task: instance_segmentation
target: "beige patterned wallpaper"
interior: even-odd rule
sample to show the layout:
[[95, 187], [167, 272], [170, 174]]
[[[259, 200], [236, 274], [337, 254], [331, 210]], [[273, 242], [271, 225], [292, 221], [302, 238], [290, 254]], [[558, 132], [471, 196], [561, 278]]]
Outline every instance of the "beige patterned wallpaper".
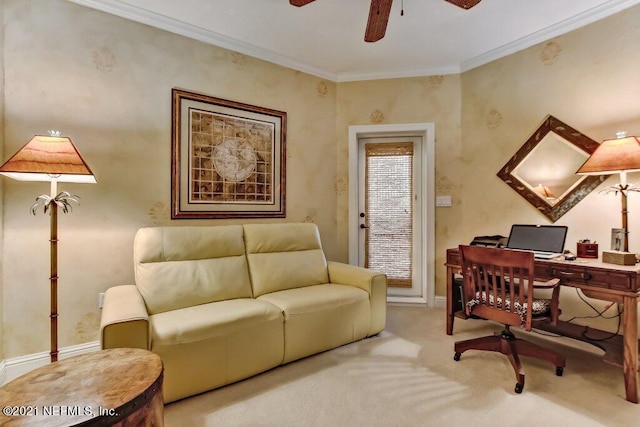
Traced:
[[[461, 149], [461, 82], [460, 75], [424, 77], [341, 83], [338, 89], [337, 136], [338, 146], [337, 169], [339, 182], [348, 183], [348, 127], [352, 125], [369, 124], [386, 124], [431, 122], [435, 123], [436, 195], [453, 195], [454, 207], [436, 210], [436, 266], [442, 265], [445, 261], [441, 255], [457, 234], [456, 229], [461, 220], [460, 212], [457, 208], [461, 182], [455, 178], [458, 174]], [[338, 192], [337, 228], [339, 235], [348, 236], [348, 191]], [[444, 273], [439, 267], [436, 271], [436, 281], [439, 288], [438, 295], [444, 295], [444, 286], [439, 286], [444, 279]], [[340, 256], [344, 259], [348, 259], [348, 249], [345, 240]]]
[[[538, 126], [547, 114], [551, 114], [598, 141], [615, 137], [616, 130], [624, 129], [635, 135], [640, 134], [640, 106], [635, 95], [640, 89], [640, 80], [633, 70], [640, 66], [640, 38], [640, 7], [636, 6], [598, 22], [462, 74], [462, 147], [460, 160], [464, 167], [464, 174], [448, 176], [460, 186], [460, 223], [456, 233], [457, 238], [466, 241], [479, 234], [508, 234], [510, 225], [517, 222], [546, 224], [550, 222], [495, 175]], [[556, 224], [569, 226], [566, 248], [575, 252], [577, 240], [587, 238], [598, 241], [601, 249], [609, 249], [611, 228], [621, 226], [620, 199], [612, 194], [602, 194], [597, 191], [616, 182], [616, 178], [611, 178], [559, 220]], [[574, 290], [562, 289], [561, 304], [565, 317], [595, 315], [593, 311], [580, 301]], [[630, 214], [630, 250], [640, 252], [640, 217]], [[616, 318], [608, 321], [576, 319], [580, 323], [595, 324], [603, 329], [617, 330]], [[640, 197], [629, 196], [630, 212], [640, 212]], [[640, 182], [640, 174], [631, 174], [630, 181]], [[606, 304], [591, 300], [596, 307], [603, 308]], [[613, 308], [608, 314], [615, 314]]]
[[[132, 244], [135, 231], [143, 226], [242, 223], [250, 220], [171, 221], [170, 211], [171, 88], [176, 87], [231, 100], [288, 112], [287, 141], [287, 221], [313, 221], [319, 225], [328, 256], [335, 259], [342, 243], [336, 236], [336, 167], [335, 154], [336, 84], [322, 79], [110, 15], [61, 0], [8, 1], [0, 3], [4, 18], [3, 60], [6, 80], [4, 84], [6, 153], [14, 153], [33, 135], [54, 128], [71, 137], [97, 177], [98, 185], [64, 184], [59, 188], [79, 195], [81, 205], [59, 219], [59, 307], [60, 347], [98, 340], [99, 321], [98, 294], [113, 285], [133, 283]], [[2, 281], [5, 300], [12, 303], [4, 305], [4, 358], [48, 351], [49, 323], [49, 217], [29, 215], [29, 208], [37, 194], [49, 192], [45, 184], [17, 182], [2, 178], [5, 192], [4, 204], [5, 226], [4, 244]]]
[[[620, 128], [640, 134], [637, 71], [640, 6], [463, 74], [343, 83], [335, 83], [60, 0], [5, 0], [0, 6], [4, 27], [2, 53], [4, 77], [4, 155], [12, 154], [33, 135], [54, 128], [71, 137], [99, 179], [96, 185], [70, 184], [60, 188], [81, 196], [81, 205], [60, 218], [60, 347], [97, 340], [99, 315], [96, 295], [109, 287], [133, 282], [132, 242], [135, 231], [143, 226], [241, 223], [247, 220], [170, 221], [170, 90], [175, 87], [287, 112], [287, 221], [313, 221], [319, 225], [328, 259], [347, 260], [348, 126], [356, 124], [434, 122], [436, 129], [436, 195], [452, 195], [453, 207], [436, 210], [437, 295], [444, 295], [444, 250], [481, 233], [507, 233], [511, 222], [546, 223], [546, 219], [495, 176], [498, 171], [547, 114], [552, 114], [597, 140], [612, 136]], [[3, 329], [2, 349], [4, 359], [49, 350], [48, 217], [30, 215], [28, 209], [37, 194], [48, 192], [44, 184], [16, 182], [3, 178], [3, 228], [1, 272]], [[560, 220], [570, 226], [568, 248], [582, 237], [606, 242], [610, 228], [619, 225], [618, 200], [594, 192]], [[632, 250], [639, 250], [640, 224], [631, 219]], [[640, 197], [630, 196], [631, 212], [640, 212]]]
[[[512, 154], [537, 125], [546, 113], [552, 113], [597, 140], [612, 138], [616, 129], [623, 128], [637, 134], [640, 129], [638, 114], [640, 107], [634, 103], [630, 94], [637, 90], [639, 80], [624, 70], [628, 65], [634, 66], [638, 59], [624, 53], [638, 46], [632, 35], [637, 28], [629, 23], [629, 15], [638, 14], [638, 7], [616, 16], [501, 60], [464, 74], [463, 83], [471, 90], [463, 92], [464, 115], [472, 117], [483, 111], [488, 110], [486, 123], [464, 122], [469, 126], [463, 126], [463, 139], [470, 155], [479, 156], [482, 145], [492, 145], [507, 155]], [[618, 202], [595, 192], [570, 212], [562, 222], [569, 224], [572, 234], [568, 238], [574, 245], [577, 238], [587, 233], [605, 243], [610, 230], [599, 227], [601, 220], [610, 221], [614, 227], [620, 219], [616, 209]], [[594, 33], [608, 34], [598, 43], [594, 43]], [[502, 123], [497, 126], [493, 119], [496, 113], [502, 115]], [[517, 209], [513, 216], [527, 214], [528, 209]], [[610, 26], [617, 26], [620, 33], [613, 35]], [[625, 58], [624, 67], [620, 67], [620, 55]], [[498, 165], [509, 157], [495, 160]], [[609, 205], [614, 212], [609, 214]], [[482, 160], [489, 160], [485, 155]], [[518, 197], [513, 202], [520, 202]]]

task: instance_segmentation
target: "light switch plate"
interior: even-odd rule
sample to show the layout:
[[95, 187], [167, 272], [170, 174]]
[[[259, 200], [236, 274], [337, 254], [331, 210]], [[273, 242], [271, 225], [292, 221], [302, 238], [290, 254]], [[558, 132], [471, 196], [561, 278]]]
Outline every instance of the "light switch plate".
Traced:
[[451, 196], [437, 196], [436, 199], [436, 206], [439, 207], [451, 207], [452, 205], [452, 200]]

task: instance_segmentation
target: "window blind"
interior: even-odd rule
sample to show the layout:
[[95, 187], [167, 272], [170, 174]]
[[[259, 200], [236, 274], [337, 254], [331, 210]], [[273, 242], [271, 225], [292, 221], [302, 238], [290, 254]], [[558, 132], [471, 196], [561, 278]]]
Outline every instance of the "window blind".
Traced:
[[413, 217], [413, 142], [403, 143], [369, 143], [365, 145], [366, 168], [365, 173], [365, 213], [368, 227], [365, 240], [365, 267], [380, 271], [387, 273], [389, 286], [412, 287]]

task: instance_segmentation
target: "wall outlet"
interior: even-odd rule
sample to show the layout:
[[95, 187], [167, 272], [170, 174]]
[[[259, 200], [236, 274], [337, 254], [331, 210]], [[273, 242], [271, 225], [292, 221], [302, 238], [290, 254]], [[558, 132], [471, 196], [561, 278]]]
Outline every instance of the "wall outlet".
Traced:
[[104, 293], [99, 293], [98, 298], [98, 308], [101, 309], [103, 308], [104, 299], [105, 293], [103, 292]]

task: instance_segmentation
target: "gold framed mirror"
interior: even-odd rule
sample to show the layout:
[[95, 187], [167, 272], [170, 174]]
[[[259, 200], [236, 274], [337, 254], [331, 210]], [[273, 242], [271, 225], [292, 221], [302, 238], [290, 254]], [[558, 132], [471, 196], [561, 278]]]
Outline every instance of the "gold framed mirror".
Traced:
[[549, 114], [539, 127], [503, 167], [497, 175], [552, 222], [556, 221], [605, 180], [609, 176], [595, 176], [575, 175], [577, 171], [599, 144], [595, 141]]

